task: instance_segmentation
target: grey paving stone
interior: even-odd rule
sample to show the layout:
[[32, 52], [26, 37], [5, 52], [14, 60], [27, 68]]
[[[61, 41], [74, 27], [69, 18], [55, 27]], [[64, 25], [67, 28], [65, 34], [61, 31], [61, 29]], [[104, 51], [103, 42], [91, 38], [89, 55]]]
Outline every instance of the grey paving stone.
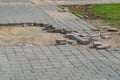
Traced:
[[[96, 50], [78, 49], [74, 49], [72, 46], [68, 45], [62, 45], [60, 46], [48, 46], [50, 47], [44, 46], [31, 46], [31, 47], [33, 54], [18, 55], [14, 55], [16, 54], [16, 52], [10, 53], [9, 54], [5, 53], [7, 55], [4, 55], [0, 56], [0, 78], [2, 78], [2, 80], [43, 80], [47, 79], [48, 80], [57, 80], [55, 79], [62, 80], [60, 79], [65, 80], [80, 80], [80, 79], [84, 80], [88, 79], [86, 80], [93, 79], [91, 80], [102, 79], [115, 80], [119, 80], [120, 78], [119, 73], [120, 75], [119, 54], [118, 50]], [[16, 47], [16, 50], [20, 50], [22, 53], [22, 49], [24, 53], [25, 48], [27, 50], [31, 48], [29, 46], [24, 46], [24, 49]], [[8, 47], [6, 50], [3, 46], [3, 48], [1, 48], [0, 52], [2, 51], [6, 52], [7, 49], [9, 52]], [[15, 47], [12, 49], [13, 50], [15, 49]], [[39, 59], [37, 58], [39, 55]], [[11, 51], [11, 48], [9, 48], [10, 49]], [[40, 48], [40, 53], [39, 51]], [[34, 49], [36, 48], [36, 50]], [[37, 56], [36, 54], [37, 52]]]

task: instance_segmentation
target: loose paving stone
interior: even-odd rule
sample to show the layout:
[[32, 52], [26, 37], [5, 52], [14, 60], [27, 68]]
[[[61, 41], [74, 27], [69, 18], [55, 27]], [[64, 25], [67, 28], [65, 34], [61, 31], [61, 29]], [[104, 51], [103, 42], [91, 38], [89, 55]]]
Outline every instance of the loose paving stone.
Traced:
[[62, 38], [64, 39], [57, 39], [56, 42], [57, 45], [63, 45], [67, 44], [67, 43], [66, 39]]
[[118, 32], [117, 28], [110, 28], [106, 31], [113, 32]]
[[104, 43], [100, 42], [93, 42], [93, 47], [97, 48], [95, 47], [100, 46]]
[[78, 43], [84, 45], [86, 45], [90, 43], [90, 40], [82, 37], [78, 37], [77, 40]]
[[107, 49], [111, 47], [111, 45], [106, 43], [103, 44], [95, 47], [98, 49]]

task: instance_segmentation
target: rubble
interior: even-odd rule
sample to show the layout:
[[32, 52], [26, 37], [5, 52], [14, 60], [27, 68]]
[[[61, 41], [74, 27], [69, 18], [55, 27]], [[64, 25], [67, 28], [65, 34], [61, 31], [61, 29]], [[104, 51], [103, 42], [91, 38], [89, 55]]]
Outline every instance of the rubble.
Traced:
[[71, 40], [76, 40], [76, 39], [78, 36], [79, 38], [78, 33], [73, 33], [75, 32], [67, 34], [66, 33], [66, 38], [73, 39]]
[[100, 49], [106, 49], [111, 47], [111, 45], [107, 43], [103, 43], [98, 41], [97, 42], [93, 42], [93, 48]]
[[107, 31], [112, 32], [118, 32], [117, 28], [111, 28], [107, 29]]
[[78, 43], [83, 45], [87, 45], [91, 42], [90, 41], [89, 39], [86, 39], [82, 37], [78, 37], [77, 40]]
[[107, 44], [103, 44], [99, 46], [96, 46], [96, 49], [106, 49], [111, 47], [111, 45], [106, 43]]
[[67, 44], [67, 43], [66, 39], [62, 38], [63, 39], [57, 39], [56, 42], [57, 45], [63, 45]]
[[96, 48], [97, 46], [101, 46], [102, 44], [102, 42], [93, 42], [93, 47]]

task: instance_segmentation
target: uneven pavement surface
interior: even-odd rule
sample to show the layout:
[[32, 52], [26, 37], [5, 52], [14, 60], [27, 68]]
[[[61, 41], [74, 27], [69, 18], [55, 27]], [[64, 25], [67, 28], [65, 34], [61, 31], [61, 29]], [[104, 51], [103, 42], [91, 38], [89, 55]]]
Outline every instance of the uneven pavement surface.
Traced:
[[[99, 50], [98, 50], [76, 49], [69, 45], [56, 45], [52, 46], [18, 46], [0, 47], [0, 80], [120, 80], [120, 49]], [[77, 19], [76, 21], [76, 16], [72, 15], [71, 13], [65, 12], [59, 12], [60, 8], [57, 7], [57, 4], [64, 4], [60, 1], [64, 1], [62, 0], [45, 0], [47, 1], [39, 0], [0, 0], [0, 24], [19, 23], [35, 22], [38, 23], [51, 24], [56, 27], [67, 28], [71, 28], [76, 30], [79, 32], [83, 31], [81, 32], [89, 33], [84, 30], [90, 31], [95, 28], [95, 27], [87, 23], [83, 20], [81, 19]], [[90, 3], [96, 3], [96, 1], [94, 0], [92, 2], [88, 0], [74, 0], [74, 4], [82, 2], [81, 1], [85, 4]], [[71, 4], [71, 1], [73, 4], [73, 0], [64, 0], [67, 4]], [[113, 3], [113, 0], [108, 0], [104, 0], [104, 2], [109, 2]], [[120, 2], [119, 0], [114, 0], [116, 2]]]

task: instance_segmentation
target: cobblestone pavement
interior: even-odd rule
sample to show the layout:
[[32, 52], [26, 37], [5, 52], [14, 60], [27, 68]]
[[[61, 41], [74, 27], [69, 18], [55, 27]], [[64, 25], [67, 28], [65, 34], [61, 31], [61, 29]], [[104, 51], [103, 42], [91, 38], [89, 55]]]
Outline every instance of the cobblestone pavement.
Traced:
[[92, 50], [80, 49], [76, 49], [69, 45], [59, 45], [55, 46], [24, 46], [4, 47], [0, 47], [0, 80], [120, 80], [120, 49], [108, 50]]
[[[58, 46], [16, 46], [4, 47], [0, 47], [0, 80], [120, 80], [120, 49], [116, 49], [112, 50], [111, 49], [107, 50], [94, 50], [80, 49], [76, 49], [69, 45], [60, 45]], [[0, 23], [2, 24], [6, 23], [33, 22], [38, 22], [51, 24], [57, 27], [66, 27], [75, 29], [81, 32], [82, 29], [86, 30], [90, 29], [94, 27], [84, 21], [84, 20], [80, 19], [76, 20], [75, 16], [67, 12], [58, 12], [59, 8], [55, 5], [50, 5], [55, 1], [53, 0], [51, 1], [53, 2], [45, 3], [48, 1], [44, 1], [45, 4], [37, 4], [39, 5], [32, 4], [30, 0], [29, 1], [25, 0], [21, 0], [17, 1], [18, 0], [12, 0], [12, 4], [9, 0], [2, 1], [4, 0], [0, 0]]]

